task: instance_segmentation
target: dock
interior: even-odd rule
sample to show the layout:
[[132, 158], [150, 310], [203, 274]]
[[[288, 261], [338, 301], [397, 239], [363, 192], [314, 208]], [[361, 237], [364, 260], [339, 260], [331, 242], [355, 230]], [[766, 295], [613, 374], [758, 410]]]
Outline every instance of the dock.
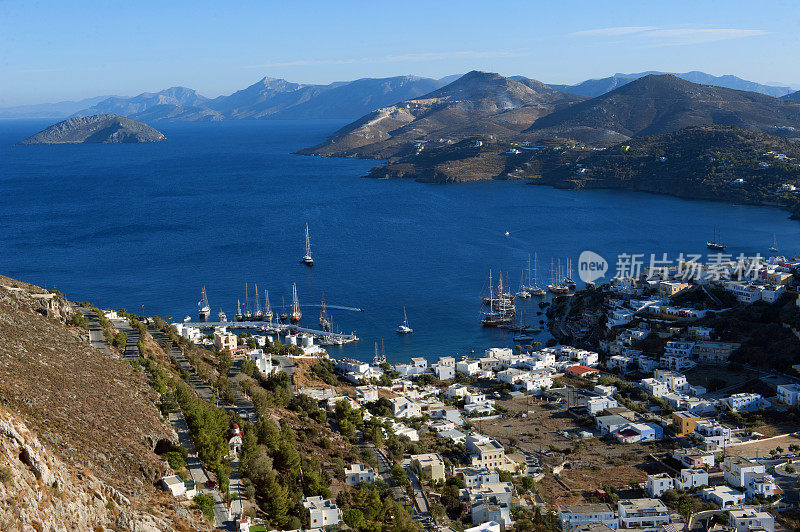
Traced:
[[354, 333], [348, 334], [325, 331], [301, 327], [293, 324], [285, 324], [273, 322], [255, 321], [227, 321], [223, 322], [182, 322], [186, 326], [211, 329], [209, 328], [224, 327], [242, 329], [250, 329], [263, 330], [269, 332], [286, 332], [303, 333], [311, 335], [318, 338], [324, 338], [334, 340], [339, 340], [346, 343], [358, 341], [359, 339]]

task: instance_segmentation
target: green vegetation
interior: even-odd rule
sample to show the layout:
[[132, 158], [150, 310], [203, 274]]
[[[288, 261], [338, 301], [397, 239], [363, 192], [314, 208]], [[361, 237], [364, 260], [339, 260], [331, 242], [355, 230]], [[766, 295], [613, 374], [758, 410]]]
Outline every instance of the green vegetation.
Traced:
[[79, 311], [75, 311], [70, 318], [69, 325], [74, 326], [80, 327], [86, 330], [89, 330], [89, 323], [87, 318]]
[[412, 519], [408, 511], [394, 501], [392, 492], [386, 484], [379, 480], [373, 485], [360, 482], [352, 496], [343, 491], [344, 496], [337, 498], [337, 503], [342, 505], [343, 519], [347, 525], [362, 532], [389, 530], [400, 532], [407, 532], [418, 531], [419, 527]]
[[196, 509], [200, 510], [203, 515], [212, 522], [214, 518], [214, 514], [213, 510], [215, 502], [213, 498], [209, 495], [203, 494], [198, 494], [193, 500], [193, 505]]

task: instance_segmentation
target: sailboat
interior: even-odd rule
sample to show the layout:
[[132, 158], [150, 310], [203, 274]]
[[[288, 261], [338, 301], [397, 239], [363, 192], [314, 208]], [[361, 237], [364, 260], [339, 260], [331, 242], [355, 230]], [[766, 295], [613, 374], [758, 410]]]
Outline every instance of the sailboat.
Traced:
[[708, 249], [720, 251], [725, 250], [726, 246], [720, 242], [721, 241], [718, 228], [715, 225], [714, 230], [714, 237], [713, 241], [707, 241], [707, 247]]
[[576, 284], [572, 278], [572, 263], [570, 258], [566, 258], [566, 263], [567, 275], [563, 279], [562, 284], [566, 286], [568, 289], [573, 290], [576, 288]]
[[246, 301], [245, 304], [244, 317], [242, 321], [252, 321], [252, 313], [250, 309], [249, 296], [249, 288], [247, 282], [246, 285], [246, 292], [245, 296]]
[[770, 253], [778, 253], [778, 251], [776, 237], [777, 236], [773, 235], [773, 243], [769, 250]]
[[516, 292], [516, 297], [522, 298], [523, 299], [527, 299], [531, 297], [531, 296], [530, 292], [526, 289], [524, 282], [524, 273], [525, 272], [521, 273], [520, 287], [517, 293]]
[[314, 261], [311, 255], [311, 250], [308, 225], [306, 222], [305, 233], [305, 253], [301, 260], [302, 263], [308, 266], [313, 266]]
[[301, 320], [302, 314], [300, 310], [299, 301], [297, 293], [296, 285], [297, 284], [293, 283], [292, 292], [292, 299], [293, 297], [292, 305], [292, 311], [289, 318], [292, 324], [296, 324]]
[[263, 319], [263, 313], [260, 308], [259, 298], [257, 284], [255, 286], [256, 307], [256, 311], [254, 317], [254, 321], [262, 321]]
[[265, 290], [265, 301], [264, 320], [272, 323], [273, 313], [271, 309], [267, 290]]
[[221, 308], [218, 314], [218, 321], [221, 322], [227, 322], [227, 316], [223, 310]]
[[319, 322], [320, 326], [323, 331], [330, 331], [331, 327], [331, 322], [328, 316], [325, 302], [324, 293], [322, 294], [321, 309], [320, 313]]
[[282, 323], [286, 323], [288, 319], [288, 315], [285, 311], [285, 297], [282, 296], [282, 302], [281, 313], [279, 317], [279, 321]]
[[203, 286], [202, 291], [202, 298], [200, 303], [199, 318], [201, 322], [209, 321], [208, 320], [211, 310], [208, 300], [205, 286]]
[[403, 310], [404, 316], [404, 320], [402, 324], [398, 326], [397, 331], [398, 333], [403, 334], [409, 334], [413, 332], [413, 329], [410, 328], [408, 323], [405, 305]]
[[558, 267], [554, 272], [553, 265], [553, 260], [551, 257], [550, 273], [551, 283], [547, 285], [547, 290], [552, 293], [558, 295], [566, 294], [569, 292], [569, 288], [557, 280], [561, 277], [561, 271], [560, 260], [559, 258]]
[[244, 317], [242, 313], [240, 300], [238, 298], [237, 300], [237, 311], [235, 317], [236, 321], [239, 322], [243, 321]]
[[529, 258], [529, 285], [526, 290], [533, 296], [542, 297], [546, 296], [546, 290], [538, 285], [537, 271], [537, 267], [538, 259], [537, 255], [534, 251], [533, 273], [533, 277], [531, 277], [530, 272], [530, 255]]

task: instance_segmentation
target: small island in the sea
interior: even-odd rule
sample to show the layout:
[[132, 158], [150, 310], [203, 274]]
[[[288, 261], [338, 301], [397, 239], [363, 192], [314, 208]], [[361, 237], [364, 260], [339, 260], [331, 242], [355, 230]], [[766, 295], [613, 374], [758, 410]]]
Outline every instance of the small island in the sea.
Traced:
[[139, 121], [113, 114], [101, 114], [85, 117], [74, 117], [55, 124], [19, 142], [18, 145], [49, 144], [70, 144], [93, 143], [107, 144], [118, 143], [134, 143], [157, 142], [165, 140], [166, 136], [159, 131]]

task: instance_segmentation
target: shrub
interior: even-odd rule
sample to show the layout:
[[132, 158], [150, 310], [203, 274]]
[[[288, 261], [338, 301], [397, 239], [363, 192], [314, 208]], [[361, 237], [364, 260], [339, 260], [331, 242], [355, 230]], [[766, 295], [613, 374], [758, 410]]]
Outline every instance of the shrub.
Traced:
[[203, 515], [208, 519], [213, 521], [214, 517], [213, 509], [215, 504], [214, 498], [209, 495], [203, 494], [198, 494], [193, 500], [193, 504], [196, 509], [200, 510]]

